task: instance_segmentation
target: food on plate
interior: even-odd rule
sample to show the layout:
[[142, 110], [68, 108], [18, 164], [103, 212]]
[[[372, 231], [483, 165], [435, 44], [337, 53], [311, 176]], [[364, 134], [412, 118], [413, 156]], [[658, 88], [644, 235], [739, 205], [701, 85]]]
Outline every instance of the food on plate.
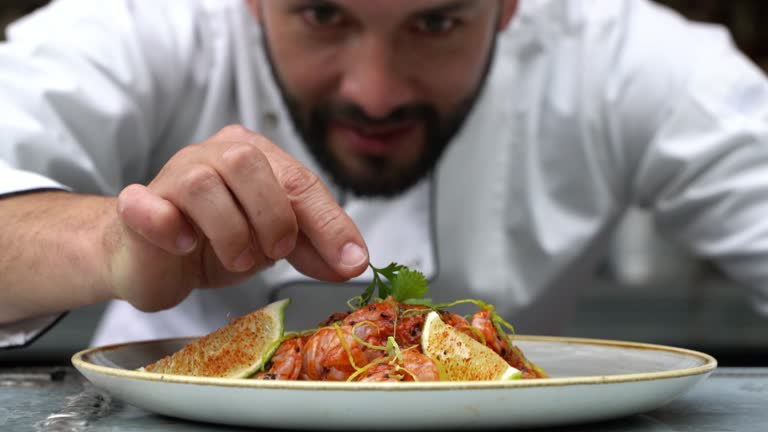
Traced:
[[422, 333], [421, 346], [423, 352], [441, 366], [442, 372], [441, 376], [443, 380], [453, 381], [490, 380], [509, 380], [521, 378], [522, 372], [508, 363], [508, 362], [489, 347], [466, 334], [443, 322], [437, 312], [432, 311], [427, 315]]
[[[420, 272], [394, 263], [382, 268], [372, 266], [373, 280], [363, 294], [348, 301], [350, 311], [333, 313], [314, 329], [283, 334], [283, 318], [287, 300], [279, 301], [253, 313], [237, 319], [227, 326], [191, 343], [173, 354], [145, 367], [146, 371], [159, 373], [272, 380], [309, 380], [362, 382], [504, 380], [548, 377], [544, 371], [526, 358], [506, 331], [514, 329], [495, 312], [493, 306], [477, 300], [461, 300], [447, 304], [436, 304], [424, 297], [428, 290], [427, 281]], [[474, 304], [480, 309], [467, 319], [445, 309], [464, 303]]]
[[283, 334], [284, 312], [289, 300], [281, 300], [256, 311], [233, 320], [230, 324], [212, 333], [191, 342], [175, 353], [145, 367], [146, 372], [213, 377], [246, 378], [252, 375], [262, 367], [277, 347], [275, 343]]

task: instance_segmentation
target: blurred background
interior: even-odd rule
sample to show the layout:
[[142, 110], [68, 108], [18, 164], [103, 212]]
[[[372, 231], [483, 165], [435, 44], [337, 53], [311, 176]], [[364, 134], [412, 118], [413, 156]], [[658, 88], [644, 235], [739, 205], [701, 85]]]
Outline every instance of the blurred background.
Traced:
[[[649, 215], [639, 210], [631, 210], [613, 237], [613, 249], [598, 271], [598, 279], [582, 295], [576, 315], [565, 333], [572, 336], [630, 340], [675, 345], [704, 351], [714, 355], [724, 365], [768, 365], [768, 318], [761, 317], [751, 308], [745, 290], [728, 281], [709, 263], [694, 259], [675, 245], [664, 241], [656, 233]], [[768, 71], [768, 2], [760, 0], [666, 0], [658, 2], [666, 4], [692, 19], [720, 23], [728, 27], [739, 47], [764, 69]], [[72, 353], [87, 346], [103, 306], [93, 306], [70, 312], [59, 324], [28, 348], [0, 351], [0, 363], [68, 363]], [[0, 0], [0, 34], [4, 35], [5, 26], [14, 19], [45, 4], [46, 0]]]

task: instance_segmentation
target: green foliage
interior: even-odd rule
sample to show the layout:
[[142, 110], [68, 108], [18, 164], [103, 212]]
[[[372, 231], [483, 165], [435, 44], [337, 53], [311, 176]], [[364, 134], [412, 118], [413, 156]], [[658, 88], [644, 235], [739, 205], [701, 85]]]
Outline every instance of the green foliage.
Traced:
[[[514, 327], [495, 312], [494, 306], [477, 299], [465, 299], [443, 304], [434, 304], [430, 298], [424, 298], [428, 291], [428, 283], [423, 273], [393, 262], [382, 268], [378, 268], [370, 264], [369, 265], [373, 272], [373, 279], [362, 295], [352, 299], [347, 303], [353, 310], [371, 303], [374, 298], [374, 293], [378, 291], [377, 299], [382, 300], [390, 296], [398, 302], [406, 304], [427, 306], [429, 309], [442, 310], [461, 304], [468, 303], [475, 304], [481, 309], [489, 311], [490, 318], [499, 335], [508, 339], [508, 331], [514, 334]], [[426, 311], [418, 310], [416, 312], [421, 313]]]
[[426, 278], [421, 272], [407, 268], [408, 267], [392, 262], [387, 267], [379, 268], [369, 265], [373, 272], [373, 279], [372, 281], [358, 300], [358, 306], [369, 304], [374, 297], [374, 293], [377, 293], [377, 298], [384, 299], [390, 296], [399, 302], [414, 304], [427, 304], [432, 303], [427, 299], [422, 298], [428, 291], [428, 286]]

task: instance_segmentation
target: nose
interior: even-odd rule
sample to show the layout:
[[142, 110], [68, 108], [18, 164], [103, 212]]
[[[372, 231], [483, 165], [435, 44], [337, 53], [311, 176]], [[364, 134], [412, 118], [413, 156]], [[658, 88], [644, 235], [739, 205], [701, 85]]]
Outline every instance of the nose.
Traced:
[[340, 84], [340, 95], [342, 100], [356, 104], [363, 109], [368, 116], [375, 118], [385, 117], [396, 109], [414, 100], [414, 95], [412, 86], [402, 66], [398, 64], [396, 49], [388, 42], [374, 36], [365, 38], [361, 38], [349, 48], [345, 60], [345, 65]]

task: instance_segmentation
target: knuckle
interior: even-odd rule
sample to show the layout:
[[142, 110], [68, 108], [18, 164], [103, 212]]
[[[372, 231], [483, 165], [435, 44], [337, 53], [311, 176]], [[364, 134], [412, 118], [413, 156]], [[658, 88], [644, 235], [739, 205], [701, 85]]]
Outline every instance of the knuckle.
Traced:
[[249, 137], [249, 142], [261, 148], [265, 146], [270, 147], [275, 147], [275, 145], [266, 137], [259, 133], [251, 131]]
[[293, 166], [281, 172], [281, 183], [287, 194], [291, 198], [301, 197], [314, 189], [318, 186], [320, 181], [318, 177], [308, 169], [302, 166]]
[[250, 137], [254, 133], [240, 124], [232, 124], [224, 127], [219, 131], [218, 135], [225, 137], [237, 139], [242, 139], [246, 137]]
[[202, 147], [202, 144], [190, 144], [183, 147], [175, 153], [166, 165], [181, 165], [190, 161], [197, 159]]
[[345, 215], [342, 209], [336, 206], [327, 206], [316, 212], [314, 216], [317, 228], [321, 231], [331, 235], [341, 234], [345, 225], [337, 222], [344, 220]]
[[168, 177], [173, 177], [178, 172], [183, 169], [188, 165], [194, 163], [195, 160], [199, 159], [201, 144], [191, 144], [181, 148], [167, 161], [155, 178], [155, 180]]
[[184, 158], [197, 153], [199, 151], [201, 144], [190, 144], [181, 148], [176, 154], [177, 158], [178, 157]]
[[261, 170], [270, 166], [263, 153], [257, 148], [251, 145], [243, 144], [235, 144], [226, 151], [222, 157], [223, 161], [227, 168], [237, 171], [242, 171]]
[[215, 170], [209, 166], [201, 165], [194, 165], [184, 174], [180, 180], [180, 184], [184, 194], [192, 196], [197, 196], [206, 194], [213, 190], [218, 189], [221, 185], [221, 180]]

